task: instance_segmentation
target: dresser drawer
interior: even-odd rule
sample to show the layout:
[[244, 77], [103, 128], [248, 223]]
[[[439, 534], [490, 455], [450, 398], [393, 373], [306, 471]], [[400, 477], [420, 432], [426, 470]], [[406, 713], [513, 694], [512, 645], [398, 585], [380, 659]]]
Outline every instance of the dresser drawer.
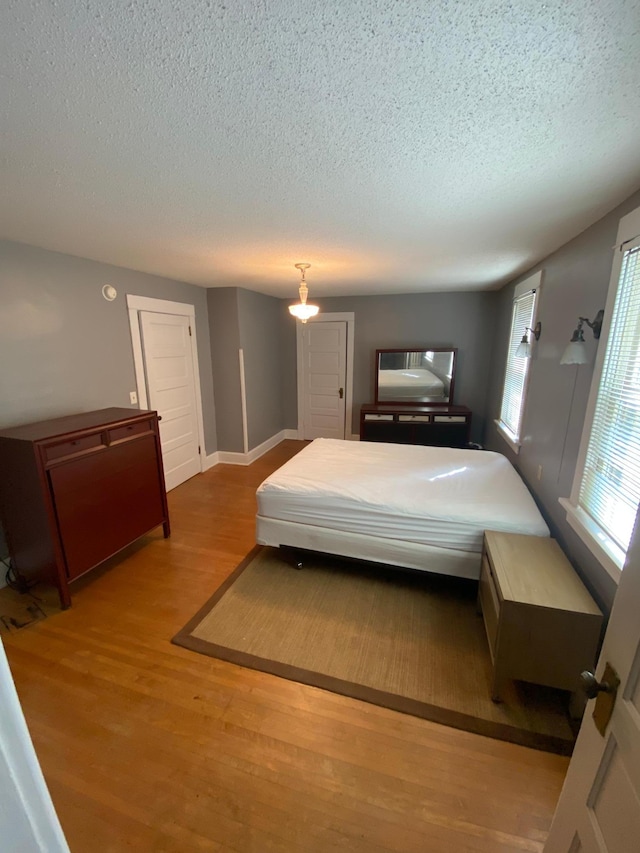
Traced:
[[108, 430], [108, 439], [110, 444], [131, 438], [135, 436], [147, 433], [152, 431], [151, 421], [139, 421], [130, 424], [113, 428]]
[[435, 423], [466, 423], [468, 418], [464, 415], [435, 415], [433, 419]]
[[500, 600], [493, 576], [489, 560], [486, 553], [483, 553], [479, 589], [479, 596], [492, 658], [495, 656], [496, 643], [500, 608]]
[[93, 434], [80, 437], [76, 439], [66, 441], [56, 444], [45, 446], [44, 451], [45, 457], [47, 461], [52, 461], [63, 457], [72, 456], [92, 449], [96, 449], [104, 446], [103, 435], [102, 431]]

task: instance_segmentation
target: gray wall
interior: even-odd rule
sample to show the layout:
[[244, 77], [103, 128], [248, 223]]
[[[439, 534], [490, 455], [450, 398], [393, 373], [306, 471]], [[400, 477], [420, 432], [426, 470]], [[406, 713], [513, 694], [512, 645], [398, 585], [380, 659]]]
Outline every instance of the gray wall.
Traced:
[[[519, 471], [537, 500], [555, 536], [600, 603], [608, 610], [616, 590], [615, 584], [568, 525], [558, 498], [570, 496], [590, 387], [597, 342], [589, 329], [585, 328], [585, 339], [592, 359], [588, 365], [560, 366], [559, 361], [580, 316], [592, 317], [605, 305], [612, 264], [612, 251], [621, 217], [640, 205], [640, 193], [636, 193], [605, 217], [498, 293], [496, 341], [491, 371], [485, 441], [487, 447], [505, 454]], [[531, 362], [528, 396], [523, 428], [523, 444], [518, 455], [514, 454], [498, 432], [493, 421], [499, 414], [511, 317], [512, 295], [516, 284], [537, 270], [544, 270], [538, 316], [542, 324], [542, 333]], [[542, 466], [541, 479], [537, 478], [537, 466]]]
[[[209, 312], [213, 378], [216, 395], [216, 419], [219, 450], [243, 453], [242, 410], [239, 359], [239, 348], [243, 349], [244, 358], [248, 440], [249, 451], [285, 429], [284, 415], [282, 330], [283, 300], [236, 287], [211, 289], [207, 293]], [[295, 375], [295, 355], [293, 369]]]
[[240, 342], [244, 355], [249, 449], [256, 447], [284, 429], [283, 396], [283, 351], [281, 329], [283, 300], [240, 288], [238, 295]]
[[[0, 241], [0, 307], [2, 322], [0, 338], [0, 428], [42, 419], [112, 406], [130, 407], [129, 392], [136, 389], [134, 366], [125, 294], [153, 297], [195, 305], [206, 452], [216, 451], [215, 418], [207, 312], [206, 291], [199, 287], [118, 267], [15, 243]], [[118, 298], [111, 303], [102, 298], [101, 289], [107, 282], [118, 290]]]
[[[466, 292], [322, 298], [314, 300], [323, 312], [353, 312], [355, 317], [354, 362], [354, 410], [352, 428], [353, 433], [359, 433], [359, 407], [374, 400], [374, 365], [376, 348], [401, 348], [458, 347], [458, 356], [454, 395], [454, 402], [473, 409], [472, 438], [477, 441], [481, 440], [484, 428], [486, 398], [489, 385], [489, 371], [494, 334], [495, 310], [498, 297], [494, 292]], [[285, 321], [285, 364], [295, 374], [295, 322], [288, 316]], [[297, 419], [296, 397], [286, 400], [287, 427], [295, 428]], [[287, 389], [295, 393], [295, 383], [288, 377]]]
[[235, 452], [243, 452], [243, 432], [239, 361], [240, 333], [238, 314], [238, 288], [217, 288], [207, 290], [213, 382], [216, 390], [216, 426], [219, 450]]

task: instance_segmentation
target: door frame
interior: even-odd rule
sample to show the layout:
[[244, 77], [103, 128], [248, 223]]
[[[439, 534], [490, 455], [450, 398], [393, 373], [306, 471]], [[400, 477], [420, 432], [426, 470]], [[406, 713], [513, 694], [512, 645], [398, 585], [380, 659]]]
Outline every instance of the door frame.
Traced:
[[134, 367], [138, 399], [138, 407], [142, 409], [148, 408], [148, 400], [142, 339], [140, 330], [139, 313], [144, 311], [185, 316], [189, 318], [191, 330], [191, 351], [195, 392], [198, 439], [201, 450], [199, 456], [201, 472], [205, 470], [204, 462], [206, 454], [204, 439], [204, 428], [197, 344], [195, 316], [195, 306], [191, 304], [126, 294], [134, 362]]
[[[345, 439], [352, 440], [353, 398], [354, 348], [355, 316], [354, 312], [339, 312], [335, 313], [323, 313], [309, 319], [307, 323], [337, 322], [346, 322], [347, 328], [346, 355], [346, 372], [345, 381], [346, 385], [345, 404]], [[304, 435], [304, 411], [303, 362], [303, 347], [302, 338], [303, 324], [296, 320], [297, 375], [298, 431], [299, 436]]]
[[[18, 804], [19, 812], [16, 818], [24, 828], [29, 827], [33, 837], [28, 838], [24, 835], [18, 839], [19, 845], [14, 849], [37, 850], [41, 853], [69, 853], [69, 849], [39, 763], [25, 719], [1, 639], [0, 640], [0, 706], [4, 710], [0, 719], [0, 762], [9, 770], [2, 782], [3, 792], [6, 797], [11, 793]], [[37, 847], [31, 846], [34, 841]]]

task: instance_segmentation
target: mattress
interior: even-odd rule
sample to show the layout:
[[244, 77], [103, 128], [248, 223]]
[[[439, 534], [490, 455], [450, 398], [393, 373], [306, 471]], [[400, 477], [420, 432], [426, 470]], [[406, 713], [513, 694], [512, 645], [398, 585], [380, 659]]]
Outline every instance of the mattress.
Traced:
[[264, 481], [257, 490], [258, 513], [261, 517], [370, 536], [475, 553], [481, 553], [484, 529], [548, 536], [549, 530], [524, 483], [505, 457], [495, 452], [436, 447], [316, 439]]
[[441, 379], [427, 369], [417, 368], [415, 369], [380, 370], [378, 374], [378, 396], [390, 399], [401, 399], [406, 396], [413, 398], [417, 395], [424, 396], [444, 396], [444, 385]]

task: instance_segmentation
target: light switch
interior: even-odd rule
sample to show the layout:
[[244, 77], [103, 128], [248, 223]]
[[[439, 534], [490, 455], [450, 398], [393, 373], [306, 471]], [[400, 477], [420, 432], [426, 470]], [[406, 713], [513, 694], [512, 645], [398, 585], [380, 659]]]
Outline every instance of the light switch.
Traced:
[[138, 402], [137, 394], [135, 391], [131, 391], [130, 394], [130, 403], [135, 406]]

